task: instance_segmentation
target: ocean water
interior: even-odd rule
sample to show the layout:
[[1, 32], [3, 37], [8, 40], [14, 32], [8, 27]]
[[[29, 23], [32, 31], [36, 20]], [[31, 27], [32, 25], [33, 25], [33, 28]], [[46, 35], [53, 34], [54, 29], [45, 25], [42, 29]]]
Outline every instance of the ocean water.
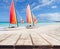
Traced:
[[[39, 22], [41, 23], [37, 23], [36, 25], [41, 26], [54, 24], [60, 24], [60, 23], [56, 22]], [[9, 27], [10, 24], [7, 22], [3, 22], [5, 23], [1, 22], [0, 23], [0, 28]], [[23, 23], [25, 24], [18, 23], [19, 26], [24, 27], [28, 25], [28, 23]]]

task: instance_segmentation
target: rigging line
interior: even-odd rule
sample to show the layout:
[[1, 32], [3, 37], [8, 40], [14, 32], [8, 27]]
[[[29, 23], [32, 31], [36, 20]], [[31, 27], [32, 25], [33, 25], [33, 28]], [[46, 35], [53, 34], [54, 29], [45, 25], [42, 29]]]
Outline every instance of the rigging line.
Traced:
[[20, 13], [16, 10], [17, 14], [17, 16], [20, 16], [20, 19], [21, 17]]

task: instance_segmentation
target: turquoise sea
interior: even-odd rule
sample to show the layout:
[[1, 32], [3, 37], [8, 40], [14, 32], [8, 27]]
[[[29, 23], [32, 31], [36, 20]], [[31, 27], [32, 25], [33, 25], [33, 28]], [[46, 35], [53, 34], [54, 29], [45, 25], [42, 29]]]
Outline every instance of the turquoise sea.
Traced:
[[[60, 24], [60, 22], [39, 22], [41, 23], [37, 23], [37, 25], [41, 26], [54, 24]], [[0, 28], [9, 27], [9, 23], [7, 22], [0, 22]], [[18, 23], [18, 25], [23, 27], [28, 25], [28, 23], [23, 23], [25, 24]]]

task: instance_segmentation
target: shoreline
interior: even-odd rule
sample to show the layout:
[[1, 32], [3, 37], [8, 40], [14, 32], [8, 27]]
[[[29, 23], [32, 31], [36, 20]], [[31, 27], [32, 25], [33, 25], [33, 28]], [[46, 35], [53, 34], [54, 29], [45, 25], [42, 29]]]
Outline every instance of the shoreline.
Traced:
[[28, 29], [25, 27], [20, 27], [22, 26], [15, 28], [3, 28], [1, 29], [0, 27], [0, 33], [9, 32], [14, 32], [26, 30], [30, 30], [28, 31], [33, 30], [34, 32], [34, 30], [42, 32], [47, 32], [53, 30], [60, 28], [60, 25], [58, 24], [55, 24], [51, 25], [39, 26], [38, 28]]

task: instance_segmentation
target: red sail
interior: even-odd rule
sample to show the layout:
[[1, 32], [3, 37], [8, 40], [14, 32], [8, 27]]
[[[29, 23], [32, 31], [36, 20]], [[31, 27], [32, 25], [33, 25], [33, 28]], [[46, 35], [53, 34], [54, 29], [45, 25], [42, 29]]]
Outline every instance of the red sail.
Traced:
[[15, 12], [14, 1], [12, 0], [12, 2], [10, 8], [10, 24], [17, 24], [16, 13]]
[[37, 20], [34, 14], [33, 15], [33, 19], [35, 25], [37, 22]]
[[28, 5], [26, 11], [26, 18], [28, 23], [32, 23], [32, 17], [30, 7], [30, 5]]
[[38, 23], [37, 22], [37, 21], [36, 17], [32, 18], [34, 19], [34, 24]]

